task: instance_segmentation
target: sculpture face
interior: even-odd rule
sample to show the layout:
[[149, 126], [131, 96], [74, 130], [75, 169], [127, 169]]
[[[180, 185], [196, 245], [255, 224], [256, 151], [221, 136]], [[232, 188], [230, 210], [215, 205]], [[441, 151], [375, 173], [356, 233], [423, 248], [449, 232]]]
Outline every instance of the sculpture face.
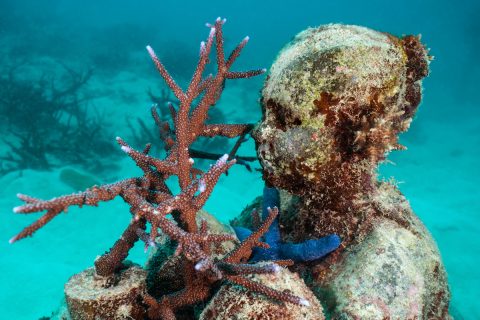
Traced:
[[[253, 133], [257, 146], [257, 153], [263, 167], [265, 180], [274, 186], [284, 188], [283, 184], [279, 183], [278, 179], [287, 181], [291, 183], [299, 183], [310, 175], [312, 179], [315, 179], [315, 172], [320, 170], [332, 160], [328, 157], [331, 152], [331, 142], [333, 138], [325, 127], [315, 128], [303, 125], [299, 122], [285, 123], [282, 111], [278, 112], [266, 111], [265, 118]], [[270, 101], [264, 105], [266, 110], [273, 110], [278, 107]]]
[[346, 164], [356, 164], [360, 166], [376, 165], [391, 150], [398, 148], [397, 135], [408, 128], [421, 96], [420, 81], [428, 72], [428, 58], [425, 50], [416, 37], [409, 36], [402, 39], [361, 27], [336, 24], [303, 31], [282, 50], [272, 66], [262, 93], [263, 119], [253, 134], [257, 145], [257, 152], [263, 167], [266, 180], [275, 186], [296, 191], [314, 185], [334, 171]]

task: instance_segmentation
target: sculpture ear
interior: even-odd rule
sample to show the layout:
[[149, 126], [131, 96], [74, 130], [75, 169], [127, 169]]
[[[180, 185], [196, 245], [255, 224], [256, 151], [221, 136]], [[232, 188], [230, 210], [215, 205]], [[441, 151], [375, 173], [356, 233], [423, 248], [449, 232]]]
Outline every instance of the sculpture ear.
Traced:
[[429, 64], [433, 57], [429, 56], [428, 51], [420, 41], [420, 36], [409, 35], [402, 37], [401, 44], [407, 57], [406, 68], [407, 85], [405, 95], [406, 104], [404, 104], [404, 113], [401, 118], [402, 121], [409, 121], [414, 115], [421, 100], [421, 80], [429, 74]]
[[421, 36], [407, 35], [402, 38], [402, 44], [404, 51], [407, 56], [407, 77], [414, 82], [422, 79], [429, 74], [429, 62], [434, 58], [428, 55], [428, 49], [420, 42]]

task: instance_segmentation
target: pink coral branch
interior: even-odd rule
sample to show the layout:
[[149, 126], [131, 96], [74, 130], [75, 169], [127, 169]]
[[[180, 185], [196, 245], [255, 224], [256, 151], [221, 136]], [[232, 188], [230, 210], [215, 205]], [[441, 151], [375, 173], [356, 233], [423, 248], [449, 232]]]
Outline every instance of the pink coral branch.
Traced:
[[[212, 246], [217, 248], [226, 241], [238, 242], [232, 234], [208, 234], [208, 225], [204, 222], [197, 228], [197, 214], [210, 196], [221, 175], [234, 165], [236, 160], [231, 160], [239, 146], [239, 141], [230, 153], [222, 156], [205, 172], [193, 167], [191, 144], [200, 136], [213, 137], [217, 136], [236, 137], [243, 141], [243, 136], [253, 128], [249, 124], [205, 124], [209, 110], [218, 100], [227, 79], [246, 78], [263, 73], [265, 69], [241, 72], [230, 72], [230, 68], [248, 41], [248, 37], [243, 40], [225, 60], [223, 26], [226, 20], [218, 18], [211, 27], [207, 40], [201, 44], [199, 60], [187, 90], [183, 91], [167, 71], [149, 45], [147, 49], [159, 73], [180, 102], [177, 111], [170, 105], [171, 115], [174, 121], [174, 129], [161, 119], [153, 108], [152, 115], [162, 134], [168, 153], [165, 159], [159, 159], [149, 155], [150, 144], [141, 151], [136, 150], [120, 138], [116, 138], [122, 149], [144, 173], [142, 177], [126, 179], [116, 183], [93, 187], [83, 192], [51, 199], [46, 201], [21, 194], [17, 195], [25, 204], [14, 209], [18, 213], [47, 212], [9, 241], [13, 242], [31, 235], [60, 213], [71, 206], [96, 205], [102, 201], [109, 201], [120, 195], [129, 204], [132, 217], [130, 224], [108, 252], [95, 261], [96, 276], [110, 278], [120, 268], [130, 249], [140, 239], [148, 246], [153, 246], [159, 230], [178, 243], [176, 254], [181, 255], [180, 271], [184, 276], [184, 289], [165, 296], [157, 300], [146, 293], [144, 299], [149, 308], [148, 314], [151, 319], [175, 319], [175, 311], [182, 307], [203, 301], [210, 296], [212, 287], [219, 281], [226, 279], [272, 298], [299, 304], [305, 304], [302, 298], [278, 291], [244, 278], [246, 274], [274, 273], [279, 266], [273, 264], [261, 265], [245, 265], [254, 247], [268, 247], [260, 240], [279, 211], [275, 209], [271, 210], [268, 218], [260, 225], [258, 230], [252, 234], [223, 259], [215, 259], [210, 252]], [[216, 48], [217, 74], [203, 76], [214, 43]], [[177, 176], [181, 191], [175, 196], [164, 181], [171, 176]], [[151, 224], [150, 234], [145, 232], [147, 222]], [[200, 102], [193, 106], [198, 97]], [[174, 219], [169, 218], [170, 213]]]
[[150, 46], [147, 46], [146, 48], [157, 69], [161, 75], [164, 79], [169, 88], [170, 88], [176, 97], [181, 101], [185, 99], [185, 95], [181, 88], [178, 86], [174, 80], [167, 71], [163, 64], [160, 61], [154, 51]]
[[281, 301], [284, 301], [299, 305], [306, 306], [310, 306], [309, 301], [301, 297], [296, 296], [291, 294], [273, 289], [262, 284], [248, 279], [240, 276], [231, 276], [229, 275], [225, 277], [232, 282], [239, 285], [244, 287], [254, 292], [260, 293], [265, 295], [270, 298]]

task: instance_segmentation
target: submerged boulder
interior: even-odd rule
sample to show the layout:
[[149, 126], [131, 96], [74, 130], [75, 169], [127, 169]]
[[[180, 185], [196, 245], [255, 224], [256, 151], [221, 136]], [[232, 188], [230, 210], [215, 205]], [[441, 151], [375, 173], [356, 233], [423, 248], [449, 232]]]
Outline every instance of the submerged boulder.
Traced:
[[97, 281], [94, 268], [89, 268], [71, 277], [65, 285], [65, 295], [69, 313], [72, 320], [103, 320], [112, 319], [116, 320], [135, 319], [144, 319], [145, 313], [145, 308], [142, 303], [142, 296], [146, 288], [146, 271], [136, 266], [132, 266], [119, 272], [116, 285], [105, 288], [101, 281]]
[[250, 276], [250, 279], [265, 285], [270, 288], [281, 291], [286, 291], [303, 298], [309, 302], [307, 306], [296, 305], [289, 303], [281, 303], [268, 298], [239, 286], [230, 284], [223, 285], [200, 315], [200, 320], [225, 320], [229, 319], [274, 320], [278, 319], [287, 320], [324, 320], [323, 310], [320, 303], [312, 292], [298, 275], [285, 268], [280, 268], [279, 272], [275, 274], [266, 274]]

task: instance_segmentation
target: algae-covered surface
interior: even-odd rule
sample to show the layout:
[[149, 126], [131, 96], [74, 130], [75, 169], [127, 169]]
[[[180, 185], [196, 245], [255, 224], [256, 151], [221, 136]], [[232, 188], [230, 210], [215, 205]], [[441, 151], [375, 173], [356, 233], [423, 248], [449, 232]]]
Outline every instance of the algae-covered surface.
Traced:
[[[160, 96], [163, 85], [143, 47], [149, 43], [184, 86], [193, 70], [199, 44], [208, 32], [203, 25], [219, 16], [226, 16], [226, 47], [231, 48], [247, 34], [252, 39], [238, 60], [237, 69], [270, 67], [278, 52], [296, 33], [309, 27], [336, 22], [361, 25], [397, 35], [420, 34], [435, 58], [430, 65], [431, 73], [424, 81], [423, 101], [409, 131], [399, 139], [409, 150], [390, 154], [390, 161], [381, 166], [380, 175], [388, 179], [393, 176], [415, 212], [430, 230], [438, 245], [447, 270], [452, 294], [451, 313], [457, 319], [479, 319], [480, 258], [480, 192], [478, 188], [480, 147], [480, 111], [477, 91], [480, 72], [478, 32], [480, 25], [476, 16], [480, 9], [476, 1], [453, 2], [447, 1], [400, 1], [387, 3], [380, 1], [337, 1], [325, 2], [297, 1], [213, 1], [209, 2], [185, 1], [181, 6], [174, 2], [146, 1], [136, 4], [126, 1], [24, 1], [2, 0], [0, 4], [0, 78], [8, 82], [9, 70], [32, 86], [53, 79], [61, 87], [65, 67], [78, 71], [94, 69], [92, 76], [82, 89], [88, 98], [84, 106], [89, 116], [100, 118], [102, 134], [93, 135], [111, 142], [112, 156], [102, 156], [84, 166], [81, 161], [64, 163], [54, 158], [52, 168], [28, 168], [28, 162], [19, 170], [4, 170], [0, 175], [0, 319], [35, 319], [51, 315], [63, 299], [63, 286], [70, 276], [92, 266], [95, 258], [111, 246], [129, 222], [128, 206], [120, 199], [94, 207], [74, 208], [56, 218], [32, 237], [9, 245], [8, 240], [38, 216], [14, 214], [11, 210], [22, 203], [15, 196], [19, 192], [41, 198], [49, 198], [74, 192], [92, 183], [106, 183], [140, 174], [139, 170], [115, 143], [115, 137], [120, 136], [132, 144], [137, 140], [128, 124], [141, 128], [136, 118], [141, 118], [156, 138], [149, 110], [152, 103], [148, 91]], [[248, 172], [243, 166], [236, 166], [221, 178], [205, 209], [226, 223], [262, 192], [263, 184], [259, 171]], [[258, 99], [264, 78], [227, 83], [218, 107], [227, 123], [256, 122], [262, 118]], [[17, 116], [20, 106], [14, 104], [7, 108], [0, 104], [0, 168], [4, 168], [13, 141], [18, 145], [8, 119]], [[132, 249], [129, 259], [141, 264], [147, 259], [141, 244]], [[240, 149], [239, 154], [251, 156], [255, 154], [254, 142], [250, 138]], [[86, 141], [70, 148], [84, 158], [91, 154]], [[221, 153], [228, 151], [231, 146], [221, 142], [206, 148]], [[51, 133], [61, 129], [53, 125], [47, 128]], [[145, 136], [139, 143], [156, 142]], [[8, 95], [2, 91], [1, 102]], [[32, 114], [41, 112], [32, 108]], [[25, 128], [31, 125], [26, 119]]]

